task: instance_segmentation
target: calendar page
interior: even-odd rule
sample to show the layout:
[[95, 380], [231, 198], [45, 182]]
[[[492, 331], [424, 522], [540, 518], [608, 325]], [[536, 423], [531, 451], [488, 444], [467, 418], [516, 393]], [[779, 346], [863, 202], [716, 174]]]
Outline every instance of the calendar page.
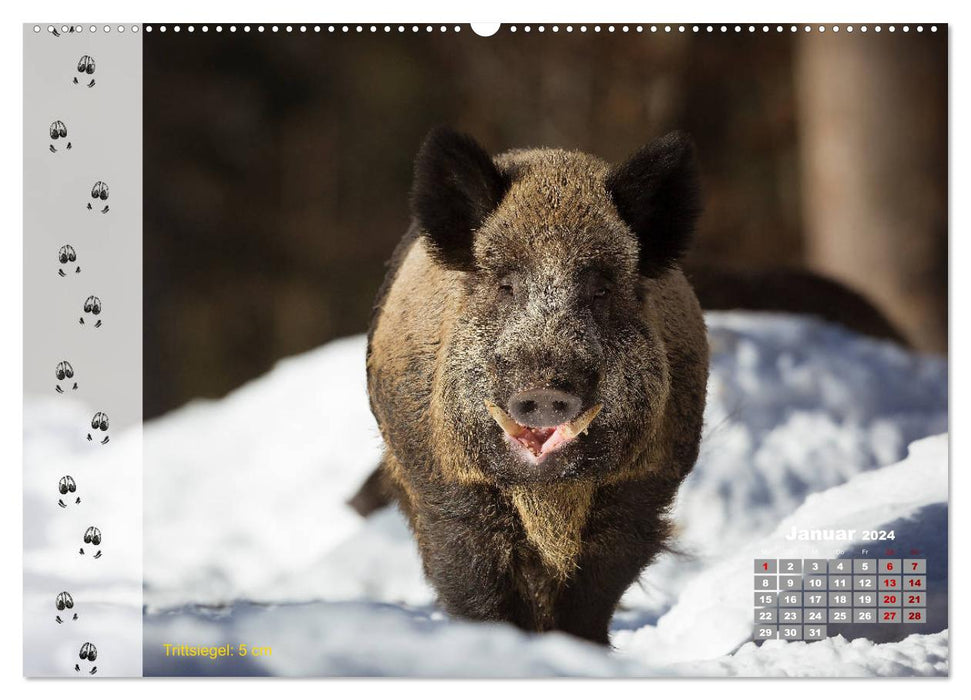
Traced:
[[623, 22], [29, 22], [24, 25], [23, 674], [30, 677], [251, 676], [330, 677], [893, 677], [949, 675], [948, 185], [948, 23], [657, 23], [645, 5]]

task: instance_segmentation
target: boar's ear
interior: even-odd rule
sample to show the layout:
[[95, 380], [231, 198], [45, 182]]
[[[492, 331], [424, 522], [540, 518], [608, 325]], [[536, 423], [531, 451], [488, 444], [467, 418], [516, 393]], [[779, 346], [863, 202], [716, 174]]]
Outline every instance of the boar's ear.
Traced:
[[417, 155], [411, 197], [412, 213], [430, 246], [430, 252], [437, 261], [449, 268], [469, 271], [474, 269], [473, 250], [473, 234], [499, 204], [509, 187], [508, 179], [498, 170], [488, 153], [472, 138], [443, 127], [437, 127], [429, 133]]
[[641, 274], [649, 277], [657, 276], [678, 263], [690, 245], [695, 223], [701, 211], [699, 185], [693, 145], [689, 137], [680, 132], [671, 132], [638, 151], [624, 163], [613, 168], [606, 179], [606, 187], [621, 217], [637, 236], [640, 247], [639, 267]]

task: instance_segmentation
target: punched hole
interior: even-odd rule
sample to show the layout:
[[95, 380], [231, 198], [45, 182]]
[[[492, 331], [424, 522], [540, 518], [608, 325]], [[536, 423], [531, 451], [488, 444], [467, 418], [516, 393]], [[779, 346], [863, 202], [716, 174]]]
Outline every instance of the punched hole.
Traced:
[[474, 33], [482, 37], [488, 37], [492, 36], [498, 32], [501, 26], [501, 23], [472, 23], [471, 27]]

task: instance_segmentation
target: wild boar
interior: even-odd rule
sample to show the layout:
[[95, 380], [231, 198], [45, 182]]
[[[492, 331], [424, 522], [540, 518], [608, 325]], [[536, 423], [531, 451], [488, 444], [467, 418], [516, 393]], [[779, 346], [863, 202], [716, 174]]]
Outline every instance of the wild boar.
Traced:
[[378, 475], [406, 515], [417, 541], [426, 575], [448, 614], [475, 620], [508, 622], [530, 631], [558, 630], [607, 645], [609, 624], [621, 595], [665, 546], [670, 529], [666, 516], [677, 488], [697, 459], [706, 395], [708, 347], [702, 309], [679, 266], [701, 209], [693, 147], [686, 136], [674, 132], [656, 140], [616, 167], [586, 153], [553, 149], [514, 150], [493, 158], [469, 136], [438, 128], [429, 134], [416, 158], [411, 200], [413, 223], [396, 249], [378, 297], [368, 336], [367, 371], [369, 398], [386, 446]]

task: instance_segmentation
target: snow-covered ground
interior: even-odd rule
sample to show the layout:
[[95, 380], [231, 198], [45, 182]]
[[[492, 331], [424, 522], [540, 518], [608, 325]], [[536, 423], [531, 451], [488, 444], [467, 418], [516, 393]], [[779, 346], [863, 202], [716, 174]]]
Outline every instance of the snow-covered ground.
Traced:
[[[947, 365], [942, 358], [919, 356], [811, 319], [779, 315], [711, 313], [708, 317], [713, 355], [705, 436], [700, 459], [681, 490], [675, 507], [678, 553], [663, 556], [625, 596], [612, 628], [612, 653], [557, 634], [531, 637], [506, 626], [451, 621], [437, 611], [406, 524], [393, 509], [362, 520], [343, 503], [378, 461], [380, 441], [366, 402], [363, 337], [344, 339], [280, 363], [274, 370], [218, 401], [196, 402], [144, 426], [144, 670], [146, 674], [400, 675], [461, 676], [585, 675], [939, 675], [948, 673], [947, 590]], [[752, 642], [753, 558], [832, 558], [882, 554], [888, 545], [907, 556], [913, 549], [928, 559], [929, 620], [923, 625], [846, 626], [825, 642]], [[165, 643], [272, 646], [272, 656], [209, 660], [164, 657]], [[788, 541], [784, 535], [794, 528], [894, 529], [896, 540], [885, 543]], [[55, 547], [53, 539], [40, 534], [28, 545], [27, 576], [42, 581]], [[36, 407], [37, 423], [61, 424], [91, 415], [86, 407], [61, 405], [55, 418], [46, 402]], [[44, 456], [70, 463], [69, 448], [49, 442], [41, 426], [26, 439], [45, 444]], [[25, 479], [28, 500], [51, 486]]]

